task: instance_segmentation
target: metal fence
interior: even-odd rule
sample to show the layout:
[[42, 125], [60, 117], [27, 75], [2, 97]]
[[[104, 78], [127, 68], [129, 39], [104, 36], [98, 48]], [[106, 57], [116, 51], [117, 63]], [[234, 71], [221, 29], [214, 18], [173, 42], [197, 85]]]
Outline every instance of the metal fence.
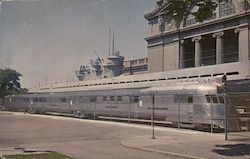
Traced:
[[250, 93], [246, 93], [242, 92], [243, 93], [238, 92], [236, 93], [230, 93], [227, 98], [231, 99], [227, 101], [230, 106], [231, 104], [233, 109], [229, 110], [227, 110], [227, 115], [226, 120], [227, 118], [227, 123], [232, 123], [232, 122], [236, 123], [236, 127], [232, 128], [233, 127], [228, 127], [227, 130], [226, 138], [229, 140], [241, 139], [245, 139], [249, 140], [250, 138]]
[[0, 110], [4, 109], [3, 108], [3, 99], [0, 98]]

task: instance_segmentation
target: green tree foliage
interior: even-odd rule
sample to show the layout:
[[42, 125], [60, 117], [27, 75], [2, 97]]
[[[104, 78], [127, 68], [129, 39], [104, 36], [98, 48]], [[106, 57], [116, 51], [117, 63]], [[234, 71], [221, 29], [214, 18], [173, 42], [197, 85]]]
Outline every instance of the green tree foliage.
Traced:
[[10, 69], [0, 69], [0, 98], [2, 98], [7, 95], [16, 94], [20, 93], [24, 90], [21, 89], [20, 82], [20, 78], [22, 75], [18, 72], [14, 70]]
[[[178, 24], [189, 15], [194, 15], [196, 21], [201, 22], [202, 22], [207, 19], [210, 18], [220, 2], [227, 2], [231, 0], [171, 0], [172, 2], [168, 9], [168, 15], [172, 16], [177, 23]], [[191, 12], [191, 11], [194, 6], [195, 6], [199, 7], [194, 11]]]

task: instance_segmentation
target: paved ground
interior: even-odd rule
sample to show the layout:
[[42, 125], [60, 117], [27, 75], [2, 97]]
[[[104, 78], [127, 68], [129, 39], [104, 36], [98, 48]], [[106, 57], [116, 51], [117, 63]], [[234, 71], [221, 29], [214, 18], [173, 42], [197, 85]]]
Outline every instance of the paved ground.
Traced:
[[69, 155], [76, 158], [82, 159], [86, 158], [91, 159], [145, 159], [150, 159], [155, 158], [160, 159], [167, 158], [171, 159], [186, 158], [205, 158], [212, 159], [216, 158], [221, 159], [229, 158], [242, 159], [250, 159], [250, 141], [224, 141], [224, 134], [213, 134], [187, 130], [179, 130], [172, 128], [156, 128], [156, 139], [151, 139], [151, 128], [148, 126], [142, 126], [119, 123], [115, 123], [109, 122], [84, 120], [68, 118], [25, 114], [21, 113], [12, 113], [0, 112], [0, 154], [5, 154], [22, 153], [26, 151], [55, 151]]

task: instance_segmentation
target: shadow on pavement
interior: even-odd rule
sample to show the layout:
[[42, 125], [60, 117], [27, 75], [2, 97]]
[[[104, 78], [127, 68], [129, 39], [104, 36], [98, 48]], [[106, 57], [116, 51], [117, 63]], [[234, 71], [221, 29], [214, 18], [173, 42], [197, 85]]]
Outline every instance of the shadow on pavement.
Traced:
[[46, 151], [40, 150], [30, 149], [18, 147], [13, 149], [18, 150], [20, 150], [24, 152], [25, 153], [39, 153], [44, 152], [42, 153], [49, 152], [53, 152], [51, 151]]
[[215, 153], [226, 156], [230, 156], [234, 157], [239, 156], [245, 156], [250, 155], [250, 144], [228, 144], [224, 145], [216, 145], [214, 149], [212, 151]]

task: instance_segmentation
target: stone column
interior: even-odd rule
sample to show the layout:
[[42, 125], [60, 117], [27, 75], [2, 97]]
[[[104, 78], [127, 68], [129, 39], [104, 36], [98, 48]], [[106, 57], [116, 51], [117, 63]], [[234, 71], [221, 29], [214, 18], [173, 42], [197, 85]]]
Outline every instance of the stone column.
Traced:
[[239, 54], [238, 60], [241, 61], [245, 61], [249, 60], [249, 41], [248, 37], [249, 32], [247, 27], [243, 28], [236, 28], [234, 31], [234, 32], [239, 34], [238, 45], [238, 56]]
[[200, 61], [201, 53], [201, 46], [200, 39], [201, 41], [201, 36], [198, 36], [191, 39], [193, 40], [191, 41], [195, 42], [195, 67], [199, 67], [200, 65], [200, 63], [201, 59]]
[[181, 69], [185, 67], [184, 60], [183, 62], [184, 58], [184, 40], [180, 40], [179, 46], [180, 44], [179, 48], [180, 46], [179, 50], [180, 54], [179, 52], [180, 59], [179, 57], [179, 69]]
[[217, 32], [219, 33], [215, 33], [214, 32], [213, 37], [216, 38], [216, 64], [220, 64], [224, 63], [224, 54], [223, 52], [224, 44], [222, 36], [225, 34], [222, 32]]

